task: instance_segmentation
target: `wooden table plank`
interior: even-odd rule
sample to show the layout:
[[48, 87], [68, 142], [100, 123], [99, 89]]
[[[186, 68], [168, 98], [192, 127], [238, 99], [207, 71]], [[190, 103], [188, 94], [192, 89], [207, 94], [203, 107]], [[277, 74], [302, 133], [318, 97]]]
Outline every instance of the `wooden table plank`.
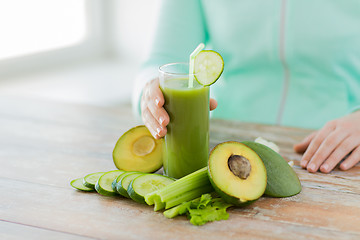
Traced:
[[[271, 239], [360, 239], [360, 165], [345, 173], [337, 169], [330, 174], [311, 174], [299, 167], [300, 155], [293, 152], [292, 145], [307, 135], [311, 130], [211, 119], [210, 140], [212, 147], [221, 142], [231, 140], [251, 140], [261, 136], [278, 144], [285, 159], [296, 162], [294, 168], [302, 182], [303, 190], [298, 196], [281, 199], [264, 197], [246, 208], [233, 208], [229, 210], [230, 219], [226, 221], [214, 222], [201, 227], [192, 226], [185, 217], [166, 219], [159, 213], [153, 212], [151, 208], [120, 197], [114, 198], [104, 197], [94, 193], [83, 193], [72, 189], [69, 185], [70, 180], [92, 172], [111, 170], [115, 168], [112, 159], [112, 151], [115, 143], [122, 133], [139, 123], [132, 117], [130, 104], [118, 109], [59, 103], [32, 99], [25, 99], [0, 96], [0, 221], [0, 236], [5, 236], [20, 240], [24, 234], [57, 237], [63, 234], [74, 239], [83, 238], [117, 239], [122, 238], [133, 239]], [[19, 236], [14, 232], [19, 228]]]
[[[336, 204], [327, 203], [327, 198], [315, 205], [307, 196], [317, 192], [303, 193], [295, 197], [285, 199], [263, 198], [247, 208], [235, 208], [230, 210], [230, 220], [216, 222], [200, 227], [192, 226], [184, 216], [171, 220], [167, 219], [159, 212], [153, 212], [151, 207], [136, 203], [131, 200], [120, 197], [105, 197], [95, 193], [84, 193], [68, 188], [43, 185], [0, 178], [0, 184], [8, 195], [2, 203], [5, 207], [0, 207], [0, 216], [8, 221], [39, 226], [43, 228], [90, 237], [109, 239], [121, 238], [154, 239], [172, 239], [176, 236], [181, 240], [185, 235], [191, 239], [215, 239], [222, 235], [229, 239], [247, 239], [248, 237], [261, 238], [274, 236], [278, 239], [288, 239], [288, 236], [293, 234], [299, 239], [307, 239], [312, 234], [320, 236], [325, 233], [330, 234], [328, 239], [334, 239], [340, 236], [350, 239], [354, 237], [360, 237], [360, 229], [354, 227], [360, 211], [359, 206], [352, 206], [344, 207], [339, 212]], [[342, 199], [348, 202], [353, 201], [351, 193]], [[335, 222], [338, 218], [342, 222]], [[19, 192], [22, 196], [19, 200]], [[303, 211], [305, 207], [309, 211]], [[260, 231], [266, 228], [266, 232]], [[32, 199], [31, 203], [27, 199]], [[336, 214], [337, 218], [332, 218]], [[282, 235], [278, 235], [280, 230]]]
[[8, 222], [0, 221], [0, 239], [6, 240], [25, 239], [35, 239], [58, 240], [89, 240], [95, 238], [91, 238], [82, 236], [77, 236], [77, 235], [54, 231], [32, 226], [19, 224]]

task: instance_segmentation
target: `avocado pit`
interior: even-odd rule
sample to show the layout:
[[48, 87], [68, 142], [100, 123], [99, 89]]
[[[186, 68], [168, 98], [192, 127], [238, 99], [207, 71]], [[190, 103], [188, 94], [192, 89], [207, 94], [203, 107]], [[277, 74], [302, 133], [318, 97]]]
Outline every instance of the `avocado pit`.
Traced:
[[236, 176], [244, 180], [247, 179], [250, 174], [251, 170], [251, 165], [248, 159], [243, 156], [239, 155], [231, 155], [228, 159], [228, 165], [231, 172]]

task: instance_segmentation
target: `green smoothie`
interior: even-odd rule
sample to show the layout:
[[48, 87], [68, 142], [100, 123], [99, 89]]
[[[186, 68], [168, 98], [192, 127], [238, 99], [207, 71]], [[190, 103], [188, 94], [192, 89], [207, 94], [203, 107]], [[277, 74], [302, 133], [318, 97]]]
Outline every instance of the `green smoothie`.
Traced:
[[194, 81], [194, 88], [188, 88], [188, 78], [175, 78], [171, 79], [167, 79], [160, 85], [165, 99], [165, 104], [164, 106], [170, 117], [170, 122], [167, 127], [167, 133], [165, 137], [164, 160], [164, 171], [167, 176], [176, 178], [180, 178], [197, 170], [207, 165], [209, 149], [209, 87], [205, 87]]

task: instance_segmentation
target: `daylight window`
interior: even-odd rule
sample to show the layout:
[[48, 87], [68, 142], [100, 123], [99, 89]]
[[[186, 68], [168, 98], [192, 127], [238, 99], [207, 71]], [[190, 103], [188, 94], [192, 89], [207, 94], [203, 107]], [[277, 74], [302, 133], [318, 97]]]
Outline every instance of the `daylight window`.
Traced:
[[58, 49], [74, 45], [83, 41], [87, 33], [85, 0], [17, 0], [1, 0], [0, 5], [0, 60], [52, 50]]

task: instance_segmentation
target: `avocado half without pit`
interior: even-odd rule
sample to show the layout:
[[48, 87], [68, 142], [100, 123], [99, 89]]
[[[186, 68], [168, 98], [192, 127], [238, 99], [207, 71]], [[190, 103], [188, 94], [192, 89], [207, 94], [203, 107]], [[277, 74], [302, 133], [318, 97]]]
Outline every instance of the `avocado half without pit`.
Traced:
[[144, 125], [140, 125], [129, 130], [122, 135], [117, 142], [113, 151], [113, 159], [116, 166], [119, 169], [127, 171], [154, 172], [161, 168], [163, 163], [162, 155], [163, 147], [163, 139], [155, 139]]
[[260, 157], [252, 149], [241, 143], [233, 141], [221, 143], [214, 147], [210, 154], [208, 172], [211, 183], [218, 194], [226, 201], [237, 206], [245, 206], [259, 199], [263, 194], [266, 188], [267, 178], [266, 169]]

